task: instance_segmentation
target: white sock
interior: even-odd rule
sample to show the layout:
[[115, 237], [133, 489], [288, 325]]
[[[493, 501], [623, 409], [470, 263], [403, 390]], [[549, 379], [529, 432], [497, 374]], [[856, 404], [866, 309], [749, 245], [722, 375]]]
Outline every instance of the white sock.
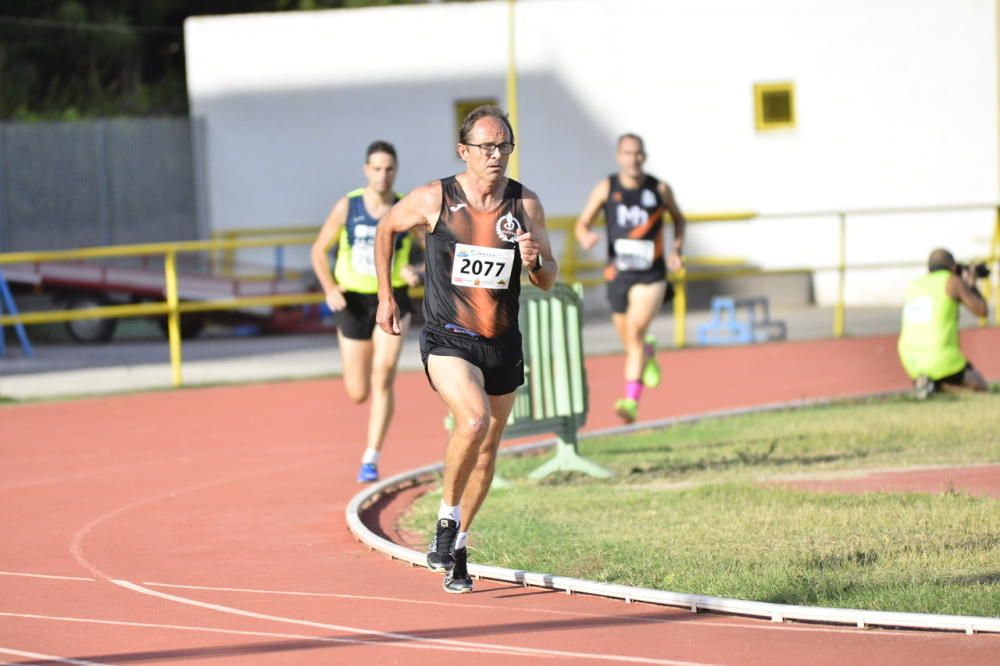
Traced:
[[461, 549], [466, 547], [468, 535], [468, 531], [459, 531], [455, 543], [455, 549]]
[[366, 448], [364, 452], [362, 460], [362, 464], [376, 464], [378, 460], [380, 452], [371, 448]]
[[446, 504], [443, 499], [440, 504], [438, 515], [438, 519], [445, 518], [451, 519], [458, 523], [460, 522], [460, 510], [458, 505], [453, 506]]

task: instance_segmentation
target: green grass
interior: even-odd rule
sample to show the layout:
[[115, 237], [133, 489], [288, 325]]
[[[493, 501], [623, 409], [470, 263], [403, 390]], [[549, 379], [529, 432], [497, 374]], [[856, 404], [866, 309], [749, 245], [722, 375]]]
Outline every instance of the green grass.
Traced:
[[[923, 404], [900, 398], [708, 421], [624, 437], [588, 440], [581, 445], [582, 454], [617, 472], [609, 482], [566, 474], [537, 484], [523, 477], [543, 459], [506, 459], [499, 467], [515, 488], [491, 493], [474, 527], [472, 560], [482, 563], [660, 589], [784, 603], [1000, 617], [1000, 501], [950, 492], [942, 495], [873, 493], [861, 495], [806, 492], [756, 484], [782, 476], [877, 467], [1000, 462], [1000, 395], [992, 395], [940, 396]], [[421, 499], [404, 521], [412, 529], [432, 525], [438, 496]]]
[[[941, 395], [928, 402], [916, 402], [907, 397], [839, 404], [831, 406], [711, 420], [623, 436], [582, 441], [580, 453], [613, 470], [626, 481], [649, 483], [653, 481], [753, 481], [800, 472], [820, 472], [871, 467], [990, 462], [1000, 461], [1000, 394]], [[537, 461], [524, 459], [501, 462], [502, 473], [519, 476], [538, 465]]]

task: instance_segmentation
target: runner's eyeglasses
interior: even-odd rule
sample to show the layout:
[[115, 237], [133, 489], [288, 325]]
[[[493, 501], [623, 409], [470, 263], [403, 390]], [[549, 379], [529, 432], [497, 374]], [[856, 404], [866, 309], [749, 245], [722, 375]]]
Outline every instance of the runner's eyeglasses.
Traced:
[[511, 142], [504, 142], [499, 144], [493, 143], [471, 144], [466, 143], [465, 145], [471, 147], [477, 147], [484, 156], [491, 156], [497, 148], [501, 155], [509, 155], [514, 151], [515, 144]]

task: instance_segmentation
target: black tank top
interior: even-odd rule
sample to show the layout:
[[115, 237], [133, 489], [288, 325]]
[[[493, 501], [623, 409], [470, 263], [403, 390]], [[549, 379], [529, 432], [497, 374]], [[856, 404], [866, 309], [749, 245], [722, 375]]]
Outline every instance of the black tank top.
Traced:
[[609, 194], [604, 207], [608, 246], [608, 267], [605, 272], [608, 279], [619, 272], [628, 271], [665, 270], [663, 254], [663, 235], [662, 231], [664, 206], [658, 189], [659, 181], [651, 175], [646, 175], [640, 187], [635, 189], [624, 189], [616, 173], [609, 177]]
[[489, 212], [472, 210], [456, 177], [442, 178], [442, 207], [433, 232], [426, 237], [426, 285], [423, 308], [426, 323], [449, 332], [484, 338], [500, 338], [518, 329], [521, 262], [519, 247], [514, 239], [526, 230], [521, 184], [509, 178], [500, 206]]

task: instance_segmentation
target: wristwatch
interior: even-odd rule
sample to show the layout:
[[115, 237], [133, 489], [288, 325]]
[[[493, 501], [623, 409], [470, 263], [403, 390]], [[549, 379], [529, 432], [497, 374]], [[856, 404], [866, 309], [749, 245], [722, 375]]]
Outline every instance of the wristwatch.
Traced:
[[529, 272], [533, 273], [537, 273], [538, 271], [542, 270], [543, 266], [541, 255], [540, 254], [536, 257], [536, 261], [533, 266], [529, 268]]

